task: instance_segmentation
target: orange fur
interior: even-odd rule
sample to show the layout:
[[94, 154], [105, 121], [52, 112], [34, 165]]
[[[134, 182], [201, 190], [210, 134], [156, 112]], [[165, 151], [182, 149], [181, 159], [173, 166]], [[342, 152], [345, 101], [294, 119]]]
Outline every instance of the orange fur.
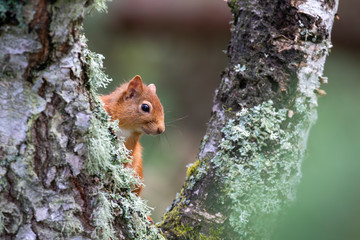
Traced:
[[[104, 108], [111, 117], [112, 120], [119, 120], [119, 126], [122, 131], [121, 135], [125, 138], [125, 144], [126, 148], [132, 151], [132, 162], [125, 164], [125, 167], [133, 168], [142, 181], [143, 179], [142, 148], [139, 141], [142, 134], [149, 134], [154, 135], [161, 134], [165, 129], [163, 108], [157, 95], [156, 94], [156, 88], [154, 84], [147, 85], [143, 84], [141, 77], [137, 74], [133, 79], [128, 82], [123, 84], [109, 95], [100, 96], [105, 105]], [[145, 104], [149, 106], [150, 111], [148, 112], [143, 111], [141, 106]], [[142, 186], [133, 191], [138, 195], [142, 192]]]

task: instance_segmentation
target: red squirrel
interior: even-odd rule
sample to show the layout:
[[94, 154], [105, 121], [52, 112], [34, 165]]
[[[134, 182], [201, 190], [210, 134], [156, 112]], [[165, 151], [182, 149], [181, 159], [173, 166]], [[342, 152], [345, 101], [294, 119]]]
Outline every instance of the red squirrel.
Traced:
[[[155, 135], [160, 134], [165, 131], [164, 114], [162, 105], [156, 93], [156, 86], [153, 84], [145, 85], [138, 74], [127, 83], [124, 83], [113, 92], [108, 95], [101, 96], [106, 112], [110, 115], [112, 120], [119, 120], [119, 127], [121, 131], [120, 136], [125, 137], [125, 145], [127, 149], [131, 150], [132, 161], [125, 164], [125, 167], [132, 167], [142, 181], [143, 181], [142, 148], [139, 141], [142, 134], [148, 134]], [[132, 192], [139, 196], [142, 190], [142, 185]]]

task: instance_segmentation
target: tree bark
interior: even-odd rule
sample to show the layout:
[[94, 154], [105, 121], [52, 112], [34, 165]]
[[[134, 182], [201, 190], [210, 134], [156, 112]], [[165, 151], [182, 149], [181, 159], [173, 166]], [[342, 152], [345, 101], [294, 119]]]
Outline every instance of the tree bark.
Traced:
[[[121, 141], [115, 138], [116, 124], [110, 123], [96, 96], [96, 89], [110, 81], [102, 71], [102, 57], [89, 51], [82, 33], [82, 21], [85, 13], [95, 7], [104, 8], [104, 1], [48, 1], [44, 0], [18, 1], [2, 1], [0, 12], [0, 65], [1, 69], [0, 94], [0, 238], [6, 239], [164, 239], [159, 230], [147, 220], [148, 209], [143, 201], [130, 192], [139, 183], [129, 170], [123, 168], [121, 161], [127, 161], [128, 154]], [[228, 2], [234, 17], [231, 28], [232, 34], [228, 50], [229, 61], [216, 91], [213, 110], [197, 161], [189, 168], [185, 184], [159, 226], [168, 239], [245, 239], [268, 238], [275, 215], [295, 196], [295, 188], [300, 179], [300, 169], [309, 130], [316, 118], [317, 96], [324, 94], [319, 85], [326, 80], [322, 75], [325, 58], [331, 45], [330, 34], [337, 5], [336, 1], [305, 0], [299, 1], [246, 1], [234, 0]]]
[[148, 236], [154, 239], [162, 238], [155, 227], [145, 218], [149, 211], [141, 199], [131, 194], [131, 189], [137, 182], [130, 171], [123, 168], [120, 157], [126, 159], [126, 150], [121, 143], [112, 137], [110, 124], [104, 111], [95, 94], [96, 88], [110, 81], [102, 71], [102, 57], [87, 50], [82, 28], [84, 15], [94, 7], [103, 8], [105, 1], [49, 1], [45, 0], [17, 1], [1, 1], [0, 16], [0, 64], [1, 68], [0, 93], [0, 158], [0, 239], [143, 239]]
[[271, 226], [282, 209], [295, 198], [295, 189], [301, 177], [301, 162], [303, 158], [309, 131], [316, 119], [317, 96], [326, 94], [319, 86], [327, 80], [322, 75], [326, 56], [331, 48], [330, 35], [338, 1], [303, 0], [271, 1], [264, 0], [258, 1], [232, 0], [228, 2], [233, 14], [232, 34], [228, 50], [229, 63], [222, 75], [220, 83], [215, 93], [213, 110], [197, 161], [188, 169], [186, 182], [160, 225], [168, 239], [266, 239], [271, 237]]

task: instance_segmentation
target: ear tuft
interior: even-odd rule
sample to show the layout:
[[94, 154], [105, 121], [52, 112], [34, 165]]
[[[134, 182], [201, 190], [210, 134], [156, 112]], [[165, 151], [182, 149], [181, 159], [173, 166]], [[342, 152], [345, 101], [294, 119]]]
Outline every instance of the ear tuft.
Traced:
[[143, 90], [143, 83], [141, 77], [139, 75], [135, 75], [130, 81], [128, 85], [127, 92], [127, 98], [131, 98], [135, 95], [137, 94], [141, 94]]
[[156, 88], [155, 84], [149, 84], [148, 87], [155, 95], [156, 93]]

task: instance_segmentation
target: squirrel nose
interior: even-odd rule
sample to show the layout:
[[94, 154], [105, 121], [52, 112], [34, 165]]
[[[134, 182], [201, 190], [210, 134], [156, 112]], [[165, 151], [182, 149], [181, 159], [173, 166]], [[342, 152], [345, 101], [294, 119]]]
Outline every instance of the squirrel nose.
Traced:
[[164, 133], [165, 127], [158, 127], [157, 132], [159, 134], [161, 134], [163, 131]]

